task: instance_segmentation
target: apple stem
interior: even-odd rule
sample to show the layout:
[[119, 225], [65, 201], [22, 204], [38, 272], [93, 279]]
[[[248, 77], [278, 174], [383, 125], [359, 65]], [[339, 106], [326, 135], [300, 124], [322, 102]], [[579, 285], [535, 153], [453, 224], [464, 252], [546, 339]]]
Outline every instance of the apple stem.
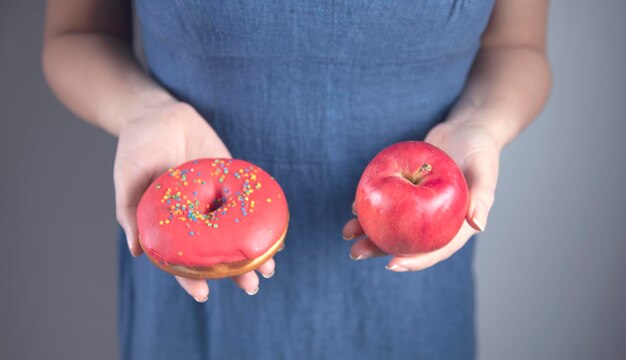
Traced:
[[412, 174], [411, 178], [409, 180], [414, 184], [419, 184], [428, 173], [432, 170], [432, 166], [428, 163], [424, 163], [416, 172]]

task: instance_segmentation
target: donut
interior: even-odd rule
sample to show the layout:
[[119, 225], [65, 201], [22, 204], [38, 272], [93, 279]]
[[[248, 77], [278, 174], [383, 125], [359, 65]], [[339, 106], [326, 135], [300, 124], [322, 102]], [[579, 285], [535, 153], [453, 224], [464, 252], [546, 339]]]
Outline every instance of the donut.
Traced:
[[150, 261], [159, 268], [171, 274], [198, 279], [216, 279], [240, 275], [257, 268], [274, 255], [283, 243], [288, 228], [289, 214], [286, 198], [279, 184], [266, 172], [257, 166], [244, 160], [215, 158], [194, 160], [170, 169], [158, 177], [143, 194], [137, 209], [137, 221], [140, 245]]

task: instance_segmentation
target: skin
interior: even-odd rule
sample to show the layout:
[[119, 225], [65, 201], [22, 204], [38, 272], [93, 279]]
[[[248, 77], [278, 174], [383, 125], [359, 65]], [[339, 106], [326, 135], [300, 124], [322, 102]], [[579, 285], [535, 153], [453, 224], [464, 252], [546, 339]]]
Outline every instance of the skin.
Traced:
[[[46, 79], [57, 96], [68, 108], [86, 121], [102, 128], [119, 138], [114, 168], [117, 219], [127, 235], [129, 250], [135, 256], [141, 255], [137, 234], [135, 211], [141, 195], [148, 184], [165, 169], [197, 157], [230, 157], [228, 150], [206, 121], [190, 106], [177, 100], [143, 72], [131, 50], [132, 28], [129, 2], [125, 0], [48, 0], [42, 61]], [[545, 52], [546, 1], [531, 0], [498, 1], [473, 70], [464, 93], [446, 121], [432, 129], [426, 140], [442, 148], [456, 160], [464, 172], [470, 187], [470, 208], [467, 222], [449, 245], [432, 253], [402, 258], [392, 258], [387, 268], [397, 271], [421, 270], [447, 258], [464, 245], [468, 238], [486, 225], [488, 212], [492, 205], [497, 177], [499, 156], [503, 146], [514, 138], [539, 112], [548, 95], [550, 74]], [[357, 220], [352, 218], [343, 228], [344, 237], [350, 239], [360, 238], [352, 247], [351, 256], [356, 259], [385, 255], [364, 237]], [[196, 301], [206, 301], [209, 291], [206, 281], [177, 277], [178, 282]], [[253, 271], [232, 279], [250, 295], [258, 291], [259, 278]], [[274, 274], [275, 261], [270, 260], [257, 271], [267, 278]]]
[[[493, 15], [483, 36], [480, 50], [462, 95], [446, 120], [433, 128], [424, 140], [446, 151], [458, 164], [466, 177], [470, 193], [470, 203], [466, 221], [452, 241], [444, 247], [433, 252], [420, 254], [414, 256], [392, 257], [386, 266], [388, 270], [399, 272], [424, 270], [448, 258], [465, 245], [471, 236], [485, 230], [489, 212], [493, 204], [498, 174], [500, 154], [504, 146], [514, 139], [538, 114], [548, 97], [551, 80], [545, 45], [548, 5], [546, 0], [501, 0], [496, 2]], [[388, 255], [376, 247], [365, 235], [358, 221], [355, 217], [348, 221], [343, 228], [344, 240], [356, 240], [351, 248], [350, 257], [356, 260]]]
[[[141, 70], [131, 48], [131, 28], [130, 3], [122, 0], [48, 0], [47, 7], [42, 64], [47, 81], [60, 100], [81, 118], [119, 137], [114, 167], [116, 215], [127, 236], [129, 250], [134, 257], [143, 254], [138, 239], [136, 216], [137, 205], [145, 189], [159, 174], [169, 168], [195, 158], [214, 157], [229, 158], [230, 153], [213, 129], [191, 106], [177, 100]], [[183, 289], [199, 302], [207, 301], [209, 290], [207, 281], [176, 277]], [[254, 271], [232, 278], [238, 286], [252, 296], [259, 290], [259, 278]], [[271, 258], [257, 270], [266, 279], [274, 275], [275, 263]]]

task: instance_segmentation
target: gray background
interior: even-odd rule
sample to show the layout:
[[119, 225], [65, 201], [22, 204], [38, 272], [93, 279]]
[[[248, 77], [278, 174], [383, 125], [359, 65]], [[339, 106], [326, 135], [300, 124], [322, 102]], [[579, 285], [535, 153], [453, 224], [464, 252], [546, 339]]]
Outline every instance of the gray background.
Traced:
[[[504, 151], [496, 204], [486, 232], [479, 242], [476, 266], [478, 308], [479, 354], [480, 359], [614, 359], [626, 357], [626, 189], [626, 147], [623, 140], [626, 135], [626, 51], [625, 30], [626, 1], [558, 1], [551, 5], [549, 50], [555, 78], [551, 101], [539, 120]], [[0, 359], [110, 359], [116, 357], [116, 232], [111, 171], [116, 139], [79, 121], [57, 102], [44, 83], [40, 69], [40, 55], [43, 3], [31, 1], [0, 2], [0, 234], [0, 275]]]

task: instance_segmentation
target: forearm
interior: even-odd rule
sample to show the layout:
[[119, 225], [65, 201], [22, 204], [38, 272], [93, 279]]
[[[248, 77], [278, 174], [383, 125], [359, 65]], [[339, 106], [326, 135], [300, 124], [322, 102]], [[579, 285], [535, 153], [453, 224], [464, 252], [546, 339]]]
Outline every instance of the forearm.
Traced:
[[550, 68], [544, 51], [528, 46], [503, 45], [482, 48], [476, 59], [467, 84], [463, 93], [450, 115], [449, 122], [470, 120], [479, 122], [493, 132], [500, 145], [504, 146], [519, 134], [537, 115], [547, 100], [551, 82]]
[[140, 68], [128, 42], [124, 39], [101, 32], [86, 32], [69, 32], [52, 35], [46, 39], [43, 55], [43, 68], [47, 80], [56, 95], [68, 108], [85, 120], [104, 129], [112, 134], [117, 135], [124, 123], [135, 114], [139, 115], [142, 110], [162, 101], [173, 101], [172, 97]]

